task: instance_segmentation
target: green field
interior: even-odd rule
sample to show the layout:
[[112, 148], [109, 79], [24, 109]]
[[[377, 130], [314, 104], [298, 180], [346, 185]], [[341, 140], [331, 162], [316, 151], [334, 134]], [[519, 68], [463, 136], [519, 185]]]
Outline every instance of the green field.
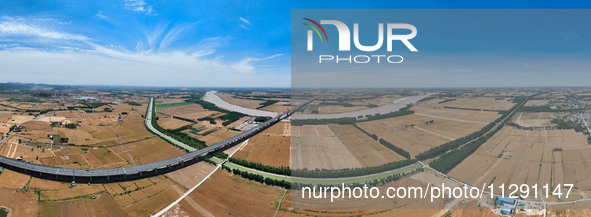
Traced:
[[164, 108], [180, 106], [195, 104], [191, 102], [181, 102], [179, 103], [174, 103], [164, 104], [160, 104], [156, 105], [157, 110], [159, 108]]

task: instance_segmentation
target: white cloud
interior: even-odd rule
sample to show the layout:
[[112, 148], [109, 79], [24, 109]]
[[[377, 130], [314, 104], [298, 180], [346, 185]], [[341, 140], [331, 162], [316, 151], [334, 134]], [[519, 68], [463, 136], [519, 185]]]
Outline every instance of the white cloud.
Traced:
[[23, 19], [5, 18], [6, 19], [0, 22], [0, 36], [26, 36], [43, 38], [48, 39], [72, 40], [78, 41], [87, 41], [90, 39], [82, 35], [72, 34], [53, 30], [37, 25], [29, 23]]
[[251, 25], [250, 21], [242, 17], [238, 18], [243, 22], [248, 25]]
[[[217, 58], [208, 58], [195, 53], [173, 52], [147, 54], [121, 51], [101, 46], [95, 44], [95, 49], [78, 51], [68, 50], [50, 52], [41, 50], [30, 49], [22, 50], [0, 50], [0, 63], [3, 67], [0, 71], [5, 81], [59, 84], [108, 85], [168, 86], [204, 87], [221, 86], [248, 87], [264, 87], [268, 86], [285, 87], [290, 86], [290, 79], [289, 68], [267, 70], [258, 68], [253, 62], [257, 58], [248, 58], [237, 63]], [[35, 59], [35, 64], [30, 64], [31, 59]]]
[[96, 15], [94, 15], [104, 20], [107, 20], [107, 16], [105, 15], [103, 11], [98, 11]]
[[[195, 24], [186, 24], [169, 27], [169, 24], [163, 24], [146, 33], [146, 38], [137, 42], [135, 51], [131, 51], [117, 46], [97, 44], [97, 41], [85, 36], [50, 29], [51, 24], [41, 26], [32, 24], [23, 19], [4, 18], [0, 22], [0, 42], [5, 42], [0, 45], [0, 73], [5, 81], [60, 84], [113, 85], [172, 86], [198, 87], [203, 86], [225, 86], [246, 87], [269, 86], [288, 87], [290, 83], [289, 67], [269, 68], [263, 62], [280, 56], [281, 54], [259, 58], [249, 57], [238, 59], [225, 58], [215, 52], [219, 47], [227, 45], [229, 37], [213, 37], [203, 39], [191, 46], [187, 46], [182, 49], [166, 49]], [[29, 42], [41, 45], [37, 48], [27, 43], [19, 43], [24, 36], [30, 36]], [[31, 59], [35, 59], [35, 64], [31, 64]]]
[[240, 27], [244, 29], [248, 30], [248, 26], [252, 26], [251, 22], [248, 20], [242, 17], [239, 17], [239, 19], [242, 23], [239, 24]]
[[152, 6], [147, 4], [144, 0], [125, 0], [124, 8], [128, 10], [133, 10], [131, 11], [139, 12], [143, 13], [147, 15], [157, 15]]

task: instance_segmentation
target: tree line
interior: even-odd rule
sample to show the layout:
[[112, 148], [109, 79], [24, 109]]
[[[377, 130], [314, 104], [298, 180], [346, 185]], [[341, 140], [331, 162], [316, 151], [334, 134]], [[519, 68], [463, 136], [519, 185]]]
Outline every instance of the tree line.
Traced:
[[228, 167], [222, 164], [222, 168], [227, 171], [228, 171], [233, 173], [231, 174], [238, 175], [249, 180], [250, 180], [262, 183], [269, 185], [281, 187], [288, 189], [292, 188], [291, 187], [291, 182], [284, 180], [280, 180], [274, 179], [267, 177], [266, 178], [263, 176], [259, 174], [250, 173], [246, 171], [244, 171], [237, 169], [231, 169]]
[[385, 140], [381, 139], [380, 140], [376, 134], [371, 134], [358, 126], [354, 123], [353, 126], [365, 134], [369, 136], [373, 139], [377, 141], [381, 144], [385, 146], [391, 150], [395, 152], [408, 159], [410, 159], [411, 158], [410, 153], [396, 146]]
[[374, 174], [388, 171], [404, 167], [415, 163], [417, 161], [414, 159], [407, 159], [407, 160], [392, 162], [372, 167], [358, 168], [349, 168], [333, 170], [321, 169], [310, 170], [304, 169], [293, 169], [292, 173], [295, 177], [312, 178], [333, 178], [352, 177], [366, 175]]
[[270, 173], [284, 175], [291, 176], [291, 171], [289, 167], [277, 167], [266, 165], [259, 163], [249, 161], [232, 157], [229, 160], [230, 162], [246, 167], [255, 169], [261, 171], [269, 172]]

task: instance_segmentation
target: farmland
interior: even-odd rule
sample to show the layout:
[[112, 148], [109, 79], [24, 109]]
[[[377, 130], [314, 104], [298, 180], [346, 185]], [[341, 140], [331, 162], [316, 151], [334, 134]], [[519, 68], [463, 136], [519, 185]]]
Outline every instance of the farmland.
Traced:
[[[198, 210], [187, 203], [181, 203], [180, 208], [186, 213], [193, 216], [209, 215], [218, 216], [241, 215], [272, 216], [283, 197], [285, 190], [246, 180], [237, 176], [233, 176], [229, 173], [224, 171], [218, 171], [198, 189], [189, 195], [192, 200], [198, 202], [199, 205]], [[231, 198], [226, 195], [233, 195]]]
[[250, 139], [247, 144], [238, 151], [233, 157], [244, 159], [249, 161], [263, 164], [278, 167], [288, 167], [290, 163], [290, 134], [289, 123], [278, 123]]
[[[493, 183], [498, 186], [503, 183], [528, 184], [540, 184], [575, 183], [581, 191], [591, 190], [589, 179], [588, 164], [591, 159], [587, 158], [591, 152], [586, 140], [583, 135], [572, 130], [520, 130], [510, 126], [507, 125], [449, 173], [453, 177], [471, 184]], [[581, 195], [575, 195], [571, 198], [575, 199]]]
[[432, 113], [427, 115], [422, 115], [423, 113], [408, 115], [398, 117], [358, 123], [358, 126], [371, 134], [375, 134], [379, 137], [408, 152], [413, 156], [432, 148], [458, 138], [462, 137], [479, 130], [488, 123], [470, 120], [469, 117], [462, 117], [465, 119], [458, 119], [451, 115], [445, 114], [441, 115]]
[[307, 125], [303, 126], [292, 126], [291, 151], [291, 167], [301, 169], [305, 168], [310, 169], [317, 169], [315, 168], [328, 169], [359, 168], [364, 167], [374, 166], [403, 159], [403, 157], [384, 147], [352, 126], [324, 125]]

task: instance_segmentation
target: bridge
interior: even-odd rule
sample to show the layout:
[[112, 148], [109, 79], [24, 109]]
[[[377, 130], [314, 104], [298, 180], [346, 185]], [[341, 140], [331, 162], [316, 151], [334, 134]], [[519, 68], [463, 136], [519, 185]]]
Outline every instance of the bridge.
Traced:
[[[224, 150], [238, 144], [264, 130], [278, 122], [288, 117], [295, 111], [311, 102], [312, 101], [308, 101], [297, 106], [286, 112], [282, 113], [259, 125], [251, 129], [212, 145], [183, 155], [160, 161], [145, 164], [126, 167], [103, 169], [73, 169], [41, 165], [0, 156], [0, 166], [18, 172], [30, 175], [39, 178], [69, 182], [73, 181], [84, 183], [104, 183], [131, 180], [154, 176], [177, 170], [193, 164], [202, 160], [203, 156], [212, 152]], [[152, 112], [154, 108], [154, 98], [151, 98], [149, 103], [145, 122], [148, 129], [153, 129], [151, 124]], [[170, 141], [177, 141], [172, 138], [168, 138], [163, 134], [155, 133], [164, 139]]]

